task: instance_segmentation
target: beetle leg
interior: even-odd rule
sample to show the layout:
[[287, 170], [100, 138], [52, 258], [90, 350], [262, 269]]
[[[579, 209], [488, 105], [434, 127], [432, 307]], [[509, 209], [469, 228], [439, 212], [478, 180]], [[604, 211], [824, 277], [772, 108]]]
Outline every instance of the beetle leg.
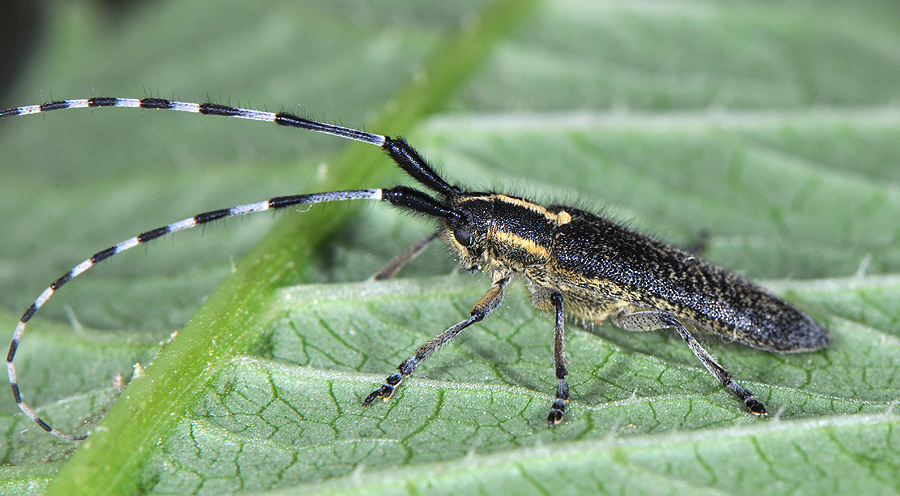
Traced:
[[569, 389], [566, 378], [568, 374], [564, 345], [564, 321], [563, 300], [560, 292], [552, 292], [549, 297], [550, 301], [555, 308], [556, 319], [554, 333], [554, 367], [556, 376], [558, 383], [557, 387], [556, 398], [553, 403], [548, 418], [548, 427], [553, 427], [561, 422], [569, 396]]
[[395, 256], [383, 267], [377, 272], [371, 276], [371, 279], [376, 281], [392, 279], [405, 265], [414, 260], [422, 253], [423, 253], [430, 243], [440, 235], [440, 231], [434, 231], [424, 238], [414, 244], [404, 251]]
[[709, 372], [713, 374], [722, 385], [729, 388], [747, 407], [753, 414], [764, 417], [768, 415], [766, 409], [762, 403], [755, 399], [751, 393], [733, 380], [730, 372], [724, 368], [708, 353], [677, 318], [665, 312], [649, 311], [638, 312], [619, 315], [613, 318], [614, 324], [626, 330], [633, 331], [647, 331], [670, 327], [675, 329], [688, 345], [691, 350], [700, 360]]
[[419, 365], [442, 346], [450, 341], [463, 330], [474, 323], [481, 321], [502, 303], [504, 290], [510, 279], [511, 275], [505, 275], [496, 279], [490, 288], [473, 307], [469, 317], [436, 336], [418, 348], [413, 355], [400, 364], [397, 372], [387, 377], [383, 385], [367, 396], [363, 402], [363, 406], [369, 406], [378, 398], [388, 400], [405, 377], [409, 377]]

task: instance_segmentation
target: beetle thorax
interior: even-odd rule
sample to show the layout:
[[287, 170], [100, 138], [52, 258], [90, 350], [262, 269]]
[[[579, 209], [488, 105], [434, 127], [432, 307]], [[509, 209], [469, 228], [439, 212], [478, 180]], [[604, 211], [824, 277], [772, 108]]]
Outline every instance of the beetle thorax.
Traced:
[[446, 225], [441, 239], [455, 252], [458, 261], [463, 268], [474, 271], [481, 270], [523, 272], [533, 267], [544, 265], [550, 260], [554, 233], [560, 222], [560, 215], [549, 211], [544, 207], [524, 199], [491, 193], [464, 194], [452, 201], [453, 207], [466, 214], [468, 221], [467, 225], [461, 227]]

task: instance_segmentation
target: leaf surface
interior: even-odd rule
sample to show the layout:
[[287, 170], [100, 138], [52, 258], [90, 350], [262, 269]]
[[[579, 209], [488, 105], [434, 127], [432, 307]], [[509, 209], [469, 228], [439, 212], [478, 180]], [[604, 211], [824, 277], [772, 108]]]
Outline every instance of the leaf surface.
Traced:
[[[900, 491], [894, 405], [898, 396], [900, 256], [895, 214], [900, 206], [900, 114], [896, 112], [900, 18], [893, 3], [793, 5], [684, 3], [657, 5], [562, 1], [542, 3], [515, 29], [515, 19], [490, 25], [488, 3], [312, 5], [166, 2], [104, 15], [78, 3], [55, 9], [37, 58], [2, 107], [70, 97], [159, 95], [255, 106], [299, 103], [308, 115], [407, 138], [452, 181], [595, 209], [683, 247], [710, 233], [704, 257], [761, 282], [828, 326], [835, 342], [826, 352], [778, 356], [705, 337], [707, 348], [776, 414], [768, 422], [754, 419], [706, 372], [687, 348], [669, 333], [628, 334], [609, 325], [566, 327], [573, 394], [564, 424], [551, 431], [543, 425], [555, 385], [551, 367], [552, 326], [548, 316], [532, 309], [522, 288], [511, 290], [502, 308], [425, 363], [390, 402], [363, 409], [360, 400], [419, 345], [463, 317], [490, 283], [455, 271], [437, 246], [389, 283], [361, 282], [393, 255], [429, 232], [430, 226], [380, 206], [350, 213], [342, 204], [268, 218], [228, 221], [117, 257], [68, 285], [33, 321], [17, 359], [24, 397], [56, 426], [93, 432], [83, 444], [57, 442], [23, 419], [11, 399], [0, 408], [8, 432], [0, 488], [20, 494], [107, 490], [117, 484], [149, 494], [529, 493], [841, 493], [851, 487], [873, 495]], [[42, 287], [90, 254], [141, 231], [207, 210], [283, 195], [339, 188], [384, 186], [400, 178], [376, 149], [265, 125], [160, 112], [106, 109], [3, 120], [1, 131], [3, 229], [0, 316], [11, 325]], [[116, 396], [108, 378], [152, 359], [164, 341], [159, 357], [106, 415]], [[126, 467], [109, 478], [87, 478], [85, 470]], [[145, 410], [128, 410], [153, 396], [152, 390], [167, 392]]]

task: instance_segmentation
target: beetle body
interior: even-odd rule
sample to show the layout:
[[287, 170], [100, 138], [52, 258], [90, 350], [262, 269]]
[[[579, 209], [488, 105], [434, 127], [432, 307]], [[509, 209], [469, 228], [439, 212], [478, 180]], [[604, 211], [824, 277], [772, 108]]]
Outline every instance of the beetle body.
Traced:
[[559, 205], [545, 207], [527, 200], [494, 193], [467, 194], [456, 203], [460, 209], [470, 211], [473, 218], [486, 220], [475, 227], [470, 246], [466, 248], [457, 241], [452, 228], [446, 226], [442, 238], [467, 270], [510, 271], [527, 279], [530, 292], [539, 296], [551, 288], [562, 293], [568, 315], [584, 322], [605, 320], [618, 314], [653, 310], [667, 313], [696, 325], [699, 329], [763, 350], [786, 353], [813, 351], [827, 347], [831, 341], [824, 328], [790, 304], [735, 273], [727, 271], [700, 258], [587, 211]]
[[831, 342], [824, 328], [788, 303], [735, 274], [590, 212], [562, 205], [543, 206], [528, 200], [498, 193], [467, 191], [444, 180], [406, 141], [311, 120], [287, 113], [273, 113], [218, 105], [171, 101], [157, 98], [131, 99], [105, 97], [52, 102], [0, 111], [0, 118], [74, 108], [119, 107], [171, 110], [260, 121], [337, 136], [378, 146], [410, 177], [425, 187], [425, 191], [406, 186], [378, 189], [337, 191], [289, 196], [207, 212], [142, 233], [92, 255], [49, 285], [23, 314], [16, 327], [7, 357], [7, 369], [14, 398], [21, 410], [45, 430], [64, 439], [76, 440], [85, 438], [52, 429], [22, 400], [13, 361], [28, 321], [63, 286], [101, 261], [154, 239], [230, 216], [336, 201], [377, 200], [437, 221], [439, 229], [390, 262], [375, 278], [390, 277], [438, 236], [450, 249], [464, 269], [489, 273], [493, 284], [474, 305], [469, 316], [423, 344], [362, 402], [366, 407], [378, 399], [389, 399], [398, 387], [424, 360], [470, 325], [482, 320], [501, 305], [507, 284], [516, 277], [526, 281], [534, 306], [555, 313], [553, 357], [557, 388], [547, 421], [551, 428], [561, 422], [569, 397], [564, 332], [565, 317], [587, 322], [607, 319], [627, 331], [648, 331], [672, 327], [719, 382], [733, 392], [755, 415], [766, 416], [767, 410], [691, 336], [690, 327], [764, 350], [785, 353], [820, 350]]

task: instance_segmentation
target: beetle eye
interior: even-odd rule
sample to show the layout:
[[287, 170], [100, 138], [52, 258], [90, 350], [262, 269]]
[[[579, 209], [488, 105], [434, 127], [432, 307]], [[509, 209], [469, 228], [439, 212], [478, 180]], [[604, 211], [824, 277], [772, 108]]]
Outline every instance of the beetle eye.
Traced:
[[471, 227], [467, 226], [460, 229], [457, 229], [453, 231], [454, 236], [457, 242], [461, 245], [465, 247], [470, 246], [471, 242], [471, 235], [470, 228]]

